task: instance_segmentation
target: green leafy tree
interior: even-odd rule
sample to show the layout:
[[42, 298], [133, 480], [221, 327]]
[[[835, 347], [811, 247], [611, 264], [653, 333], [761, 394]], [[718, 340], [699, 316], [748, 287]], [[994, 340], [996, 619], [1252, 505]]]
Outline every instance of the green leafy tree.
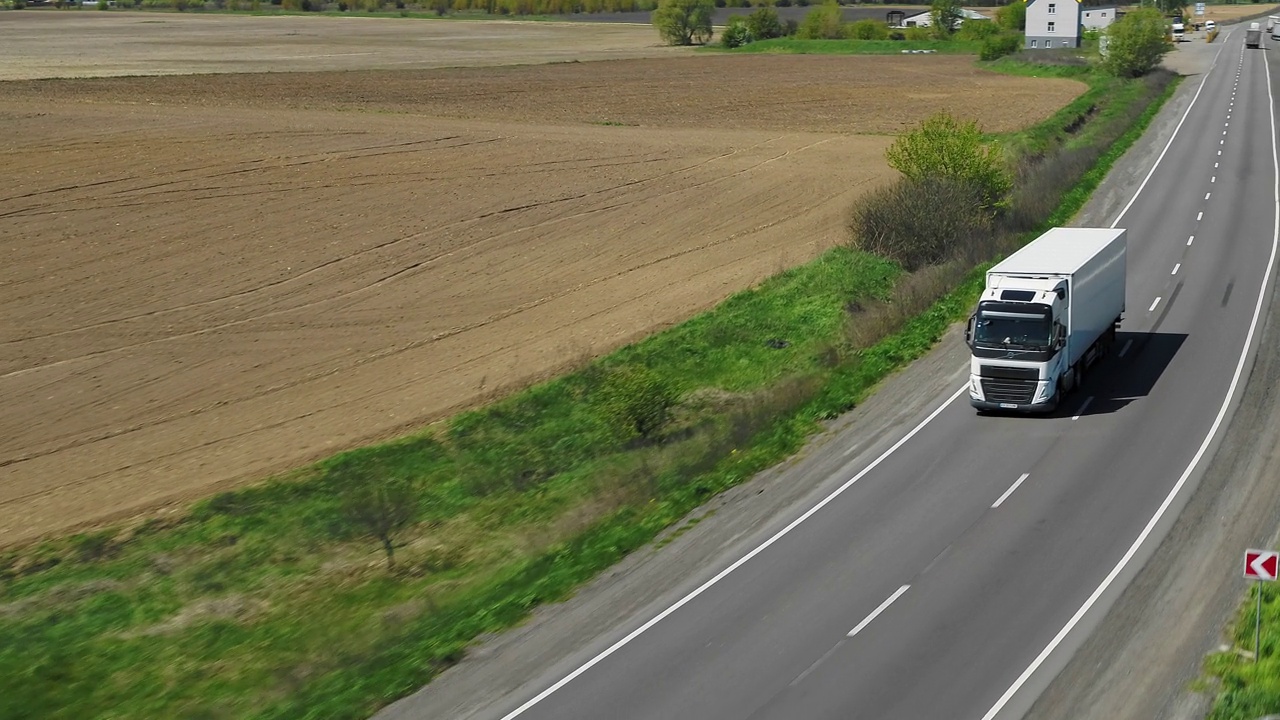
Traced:
[[1016, 0], [1009, 4], [998, 8], [996, 12], [996, 23], [1003, 29], [1012, 32], [1025, 32], [1026, 12], [1026, 3]]
[[933, 30], [938, 36], [947, 36], [954, 32], [963, 17], [961, 4], [959, 0], [932, 0], [930, 12]]
[[1108, 39], [1106, 56], [1103, 61], [1103, 67], [1112, 74], [1122, 77], [1139, 77], [1154, 69], [1171, 47], [1167, 40], [1167, 21], [1159, 10], [1148, 7], [1132, 11], [1113, 23], [1105, 32]]
[[730, 49], [740, 47], [753, 41], [753, 37], [750, 31], [745, 17], [739, 15], [729, 16], [727, 24], [721, 35], [721, 44], [726, 48]]
[[670, 420], [670, 413], [679, 398], [674, 389], [652, 370], [640, 365], [628, 365], [614, 369], [605, 379], [600, 389], [598, 402], [605, 416], [618, 432], [627, 439], [638, 437], [646, 440], [654, 438]]
[[652, 22], [664, 41], [672, 45], [682, 45], [705, 44], [712, 36], [712, 16], [715, 6], [713, 0], [662, 0], [652, 15]]
[[993, 212], [1006, 207], [1013, 180], [997, 149], [985, 143], [976, 122], [963, 122], [944, 112], [928, 118], [918, 128], [899, 137], [886, 152], [887, 162], [912, 182], [921, 183], [930, 180], [949, 180], [972, 189], [982, 209]]
[[861, 40], [884, 40], [888, 38], [889, 32], [887, 25], [885, 23], [872, 19], [864, 19], [852, 23], [848, 28], [848, 34], [850, 38]]
[[825, 3], [807, 13], [798, 28], [796, 35], [801, 39], [841, 39], [845, 37], [845, 28], [841, 9], [836, 3]]
[[763, 40], [782, 37], [786, 34], [786, 29], [774, 7], [766, 6], [758, 9], [749, 15], [747, 19], [747, 27], [753, 40]]
[[415, 480], [388, 473], [378, 465], [370, 466], [353, 466], [342, 467], [335, 478], [339, 484], [341, 510], [348, 522], [362, 533], [377, 540], [386, 554], [388, 568], [394, 568], [395, 538], [417, 519], [420, 488]]

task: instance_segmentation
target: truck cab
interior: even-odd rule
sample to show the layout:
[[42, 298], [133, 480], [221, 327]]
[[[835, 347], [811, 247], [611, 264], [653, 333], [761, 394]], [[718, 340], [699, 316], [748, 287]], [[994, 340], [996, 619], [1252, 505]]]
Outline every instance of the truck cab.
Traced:
[[971, 362], [971, 398], [977, 401], [974, 406], [985, 409], [1051, 410], [1056, 407], [1060, 390], [1070, 390], [1078, 380], [1070, 375], [1070, 387], [1060, 388], [1057, 381], [1065, 372], [1060, 366], [1065, 362], [1066, 324], [1067, 281], [1062, 278], [1021, 278], [999, 277], [983, 293], [966, 334], [973, 356]]

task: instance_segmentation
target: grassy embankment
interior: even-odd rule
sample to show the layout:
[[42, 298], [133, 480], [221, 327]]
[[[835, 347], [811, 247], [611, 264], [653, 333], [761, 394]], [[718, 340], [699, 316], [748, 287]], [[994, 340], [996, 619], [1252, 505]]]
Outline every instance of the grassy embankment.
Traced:
[[[927, 352], [949, 325], [964, 316], [982, 282], [982, 268], [970, 269], [956, 288], [938, 287], [926, 270], [910, 276], [883, 259], [841, 248], [730, 298], [714, 310], [557, 379], [390, 444], [350, 452], [258, 487], [217, 495], [177, 517], [58, 540], [0, 555], [0, 715], [7, 717], [360, 717], [422, 685], [458, 658], [477, 636], [513, 626], [537, 605], [566, 597], [579, 585], [673, 526], [712, 496], [795, 453], [826, 419], [856, 405], [888, 374]], [[1104, 163], [1043, 202], [1057, 223], [1077, 211], [1109, 164], [1136, 139], [1172, 87], [1157, 90], [1139, 81], [1113, 81], [1077, 68], [1037, 69], [1006, 61], [997, 66], [1004, 72], [1072, 74], [1090, 83], [1089, 92], [1039, 127], [1002, 139], [1023, 154], [1051, 157], [1066, 147], [1097, 147]], [[386, 570], [377, 542], [359, 534], [340, 501], [352, 480], [386, 476], [412, 478], [420, 490], [415, 523], [400, 536], [395, 571]], [[620, 368], [645, 368], [681, 395], [669, 427], [647, 439], [619, 434], [615, 408], [601, 391]]]
[[1262, 584], [1262, 609], [1261, 646], [1257, 662], [1239, 651], [1253, 652], [1257, 608], [1256, 583], [1241, 606], [1231, 632], [1231, 640], [1235, 649], [1211, 655], [1205, 663], [1205, 671], [1215, 682], [1219, 692], [1207, 720], [1254, 720], [1280, 711], [1280, 588], [1270, 582]]

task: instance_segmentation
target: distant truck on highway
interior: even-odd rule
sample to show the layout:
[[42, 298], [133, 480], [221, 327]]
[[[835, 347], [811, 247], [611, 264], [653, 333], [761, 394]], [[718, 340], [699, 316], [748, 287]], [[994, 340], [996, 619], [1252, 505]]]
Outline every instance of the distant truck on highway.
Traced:
[[1262, 29], [1258, 22], [1252, 22], [1246, 32], [1246, 38], [1245, 43], [1247, 48], [1259, 48], [1261, 44]]
[[1127, 250], [1125, 229], [1053, 228], [987, 271], [986, 286], [964, 334], [972, 354], [969, 392], [971, 405], [981, 411], [1009, 411], [1027, 413], [1048, 413], [1056, 409], [1064, 396], [1079, 387], [1085, 372], [1111, 349], [1125, 309]]
[[1185, 34], [1185, 26], [1181, 19], [1182, 18], [1175, 18], [1171, 26], [1171, 37], [1173, 42], [1178, 43], [1183, 42]]

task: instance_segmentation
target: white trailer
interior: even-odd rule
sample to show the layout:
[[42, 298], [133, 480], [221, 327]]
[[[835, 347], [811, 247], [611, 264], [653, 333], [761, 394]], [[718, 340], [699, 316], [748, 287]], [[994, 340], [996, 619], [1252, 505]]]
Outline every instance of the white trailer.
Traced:
[[1110, 350], [1125, 309], [1127, 245], [1125, 229], [1081, 228], [1053, 228], [987, 271], [986, 287], [964, 335], [971, 351], [970, 404], [980, 410], [1047, 412], [1055, 410], [1064, 395], [1080, 385], [1085, 371]]
[[1247, 48], [1260, 48], [1262, 31], [1260, 24], [1256, 22], [1252, 22], [1246, 32], [1246, 38], [1245, 43]]

